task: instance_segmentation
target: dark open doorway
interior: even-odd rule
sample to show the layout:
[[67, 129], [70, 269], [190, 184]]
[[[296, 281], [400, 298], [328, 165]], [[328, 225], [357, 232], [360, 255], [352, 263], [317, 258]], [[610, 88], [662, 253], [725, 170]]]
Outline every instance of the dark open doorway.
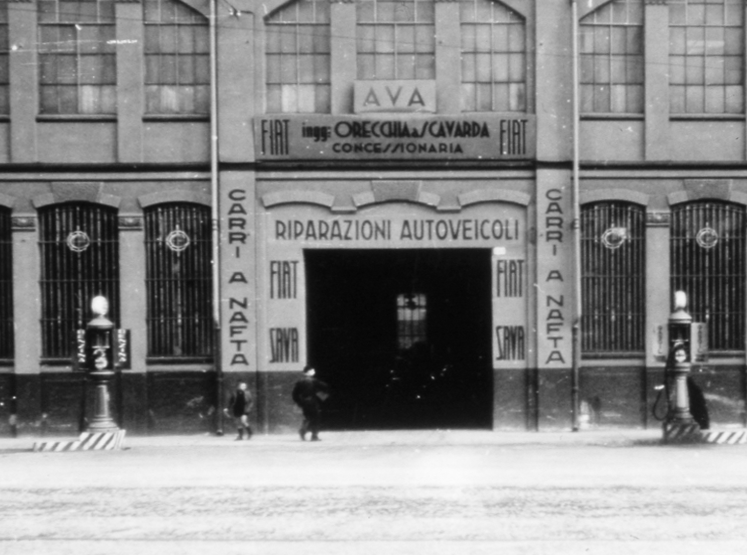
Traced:
[[308, 309], [308, 338], [309, 360], [317, 369], [319, 377], [331, 385], [332, 393], [325, 403], [325, 427], [336, 429], [491, 427], [492, 421], [490, 251], [485, 249], [423, 250], [305, 250]]

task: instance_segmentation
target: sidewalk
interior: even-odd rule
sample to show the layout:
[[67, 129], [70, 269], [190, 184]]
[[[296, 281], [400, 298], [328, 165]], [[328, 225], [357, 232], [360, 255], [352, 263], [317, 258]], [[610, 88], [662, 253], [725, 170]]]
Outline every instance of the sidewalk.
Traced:
[[[661, 441], [662, 433], [660, 429], [639, 430], [631, 429], [612, 430], [539, 432], [515, 432], [472, 430], [406, 430], [327, 432], [321, 434], [322, 441], [318, 445], [332, 446], [337, 445], [416, 446], [420, 445], [441, 446], [453, 445], [458, 446], [482, 445], [505, 446], [533, 445], [538, 446], [581, 446], [585, 445], [628, 446], [639, 444], [655, 445]], [[134, 435], [125, 437], [124, 444], [125, 449], [157, 447], [239, 447], [247, 445], [247, 441], [234, 441], [234, 434], [232, 430], [221, 437], [211, 434], [185, 435]], [[0, 438], [0, 450], [31, 450], [35, 442], [71, 440], [76, 437], [56, 436], [49, 437], [24, 436], [16, 438]], [[250, 441], [252, 445], [267, 447], [280, 447], [287, 444], [297, 444], [301, 442], [296, 434], [255, 434]]]

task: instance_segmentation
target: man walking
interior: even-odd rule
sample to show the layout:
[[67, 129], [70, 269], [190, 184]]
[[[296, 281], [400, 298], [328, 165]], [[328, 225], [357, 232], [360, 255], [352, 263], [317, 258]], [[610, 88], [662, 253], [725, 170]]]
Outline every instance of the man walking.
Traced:
[[246, 432], [246, 439], [250, 439], [253, 433], [248, 421], [248, 416], [253, 404], [253, 400], [251, 394], [247, 389], [246, 383], [240, 382], [237, 386], [237, 390], [231, 396], [229, 402], [229, 408], [224, 411], [230, 414], [235, 419], [238, 435], [235, 440], [242, 440], [244, 436], [244, 432]]
[[319, 395], [327, 395], [329, 388], [325, 383], [315, 378], [315, 370], [312, 366], [307, 366], [303, 369], [304, 377], [296, 382], [292, 394], [293, 401], [302, 409], [304, 419], [299, 434], [302, 440], [306, 440], [305, 436], [307, 432], [311, 431], [311, 441], [320, 441], [318, 436], [320, 423], [321, 411]]

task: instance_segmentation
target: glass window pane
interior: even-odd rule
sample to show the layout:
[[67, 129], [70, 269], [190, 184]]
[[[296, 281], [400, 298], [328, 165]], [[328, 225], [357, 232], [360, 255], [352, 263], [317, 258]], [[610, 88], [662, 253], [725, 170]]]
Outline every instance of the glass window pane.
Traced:
[[724, 113], [725, 107], [724, 90], [720, 87], [715, 88], [706, 88], [705, 105], [705, 113]]
[[681, 85], [670, 86], [670, 112], [676, 114], [681, 114], [685, 113], [685, 87]]
[[704, 109], [704, 88], [695, 86], [687, 86], [685, 93], [686, 113], [703, 113]]

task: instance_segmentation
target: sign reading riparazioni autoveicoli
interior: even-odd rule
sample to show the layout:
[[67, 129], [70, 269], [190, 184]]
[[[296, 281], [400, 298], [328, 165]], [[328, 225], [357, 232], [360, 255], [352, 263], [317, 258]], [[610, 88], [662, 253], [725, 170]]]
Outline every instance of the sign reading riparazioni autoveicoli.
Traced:
[[467, 160], [518, 160], [535, 157], [535, 122], [532, 116], [496, 115], [449, 117], [370, 118], [326, 116], [281, 116], [255, 119], [256, 155], [259, 160], [330, 159], [379, 159], [408, 158]]

